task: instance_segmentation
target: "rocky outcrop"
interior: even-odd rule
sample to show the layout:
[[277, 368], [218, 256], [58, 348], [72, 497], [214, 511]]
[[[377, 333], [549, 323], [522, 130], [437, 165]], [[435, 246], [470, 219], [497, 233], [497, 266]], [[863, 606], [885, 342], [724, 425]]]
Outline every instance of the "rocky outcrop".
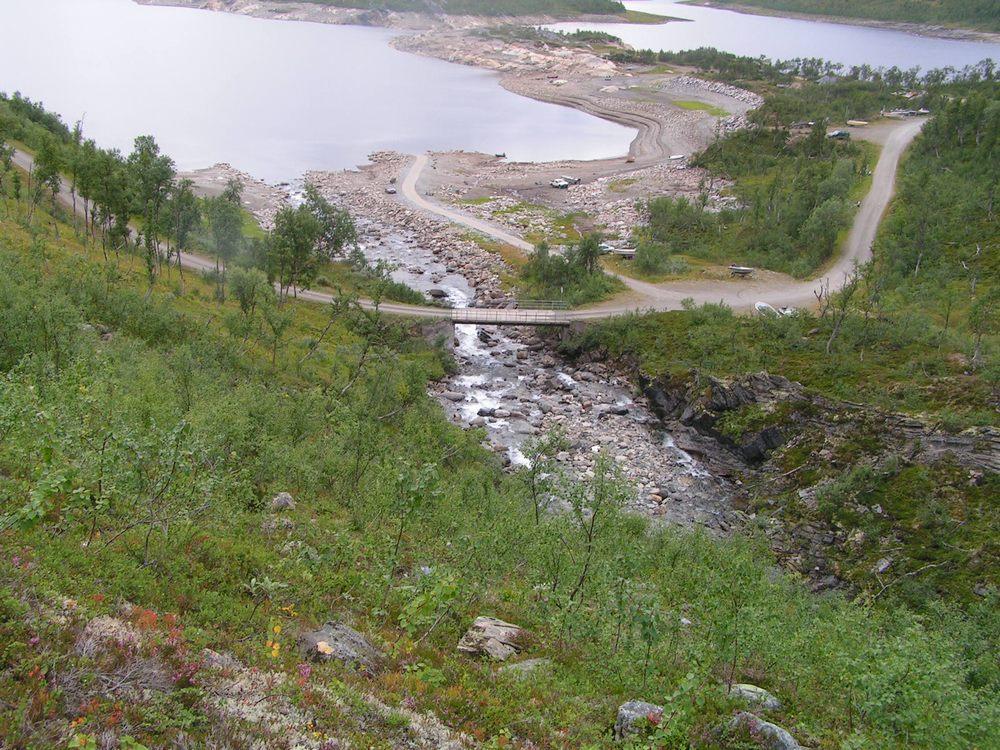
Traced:
[[741, 700], [747, 704], [763, 710], [781, 710], [781, 703], [771, 692], [752, 684], [743, 683], [732, 685], [729, 691], [730, 697]]
[[286, 492], [280, 492], [271, 500], [270, 507], [272, 511], [278, 512], [295, 509], [295, 503], [291, 495]]
[[619, 741], [625, 739], [628, 735], [638, 733], [644, 726], [648, 727], [657, 724], [663, 717], [664, 707], [643, 701], [634, 700], [624, 703], [619, 707], [614, 728], [614, 738]]
[[768, 750], [801, 750], [801, 746], [793, 736], [785, 729], [775, 724], [768, 722], [749, 712], [740, 712], [730, 721], [729, 728], [735, 730], [743, 729], [747, 731], [760, 745]]
[[519, 641], [522, 636], [522, 629], [518, 626], [492, 617], [477, 617], [473, 624], [458, 643], [457, 650], [463, 653], [475, 656], [488, 656], [493, 659], [502, 661], [517, 653], [521, 648]]
[[319, 662], [336, 660], [367, 673], [374, 673], [381, 667], [384, 657], [365, 637], [355, 630], [341, 623], [330, 621], [317, 630], [301, 634], [298, 640], [298, 647], [304, 658]]

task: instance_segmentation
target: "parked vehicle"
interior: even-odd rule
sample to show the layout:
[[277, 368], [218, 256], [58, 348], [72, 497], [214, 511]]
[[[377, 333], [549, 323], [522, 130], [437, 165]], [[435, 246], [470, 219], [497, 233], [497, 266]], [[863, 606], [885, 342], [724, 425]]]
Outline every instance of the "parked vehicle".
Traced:
[[563, 175], [560, 179], [572, 185], [578, 184], [581, 182], [581, 178]]
[[385, 191], [387, 194], [394, 195], [397, 193], [397, 188], [392, 185], [390, 185], [385, 188]]
[[746, 267], [735, 265], [730, 265], [729, 268], [732, 277], [740, 277], [744, 278], [752, 275], [755, 269], [751, 267]]
[[570, 183], [562, 179], [556, 179], [550, 182], [550, 186], [557, 189], [568, 189]]

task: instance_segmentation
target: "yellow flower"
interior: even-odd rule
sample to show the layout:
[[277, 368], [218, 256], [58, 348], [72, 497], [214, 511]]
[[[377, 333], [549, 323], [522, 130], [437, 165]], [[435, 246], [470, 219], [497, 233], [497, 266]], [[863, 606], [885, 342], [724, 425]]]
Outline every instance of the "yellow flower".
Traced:
[[266, 647], [270, 649], [271, 648], [272, 648], [274, 644], [273, 641], [269, 640], [266, 643]]
[[276, 634], [280, 634], [281, 630], [281, 626], [276, 624], [273, 628], [273, 632]]

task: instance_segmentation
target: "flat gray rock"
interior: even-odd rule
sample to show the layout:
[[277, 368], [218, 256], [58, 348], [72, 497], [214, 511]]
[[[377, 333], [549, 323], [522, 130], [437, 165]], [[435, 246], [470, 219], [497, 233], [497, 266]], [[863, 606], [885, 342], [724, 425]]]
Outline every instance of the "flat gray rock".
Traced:
[[302, 634], [298, 639], [298, 647], [303, 656], [308, 659], [321, 662], [335, 660], [369, 673], [375, 673], [385, 657], [365, 637], [355, 630], [343, 624], [330, 621], [315, 631]]
[[457, 647], [458, 651], [476, 656], [487, 655], [496, 660], [503, 661], [519, 651], [518, 640], [523, 630], [518, 626], [492, 617], [477, 617], [473, 624], [460, 640]]
[[773, 694], [766, 690], [755, 685], [746, 683], [742, 684], [733, 684], [730, 690], [730, 696], [740, 699], [749, 704], [765, 710], [780, 710], [782, 704]]

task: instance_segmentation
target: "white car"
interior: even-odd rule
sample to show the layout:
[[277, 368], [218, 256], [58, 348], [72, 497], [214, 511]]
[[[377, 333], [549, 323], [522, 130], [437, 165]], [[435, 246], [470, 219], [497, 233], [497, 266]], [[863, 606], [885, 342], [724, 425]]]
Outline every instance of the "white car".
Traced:
[[570, 184], [566, 181], [561, 179], [556, 179], [550, 182], [550, 186], [557, 189], [568, 189]]

